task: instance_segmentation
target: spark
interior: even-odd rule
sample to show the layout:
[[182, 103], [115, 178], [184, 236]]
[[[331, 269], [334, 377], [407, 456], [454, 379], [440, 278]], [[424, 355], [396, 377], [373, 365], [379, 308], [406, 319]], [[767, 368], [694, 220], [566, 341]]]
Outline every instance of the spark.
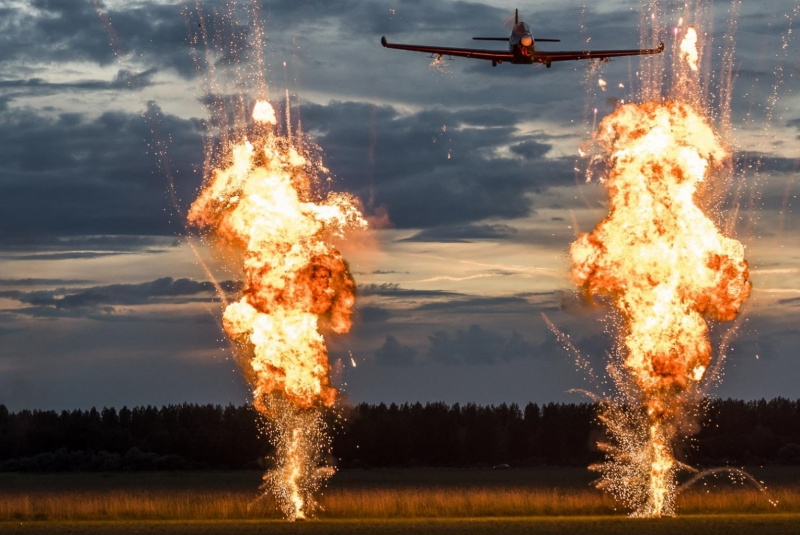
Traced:
[[224, 308], [223, 329], [238, 343], [241, 367], [253, 388], [254, 406], [267, 417], [268, 428], [276, 443], [276, 467], [265, 475], [264, 490], [273, 493], [287, 518], [302, 519], [317, 507], [313, 495], [334, 469], [321, 464], [321, 452], [328, 442], [321, 409], [332, 406], [338, 393], [330, 383], [327, 349], [320, 330], [342, 333], [349, 331], [356, 286], [341, 255], [330, 243], [332, 238], [342, 238], [352, 229], [367, 227], [354, 197], [333, 191], [323, 198], [317, 191], [315, 170], [322, 167], [311, 160], [309, 140], [303, 142], [305, 153], [292, 144], [290, 136], [277, 136], [272, 130], [277, 121], [272, 105], [261, 99], [253, 106], [254, 139], [243, 136], [231, 144], [224, 164], [212, 170], [210, 181], [192, 205], [187, 220], [197, 227], [214, 232], [222, 247], [242, 248], [242, 269], [245, 285], [240, 299]]
[[742, 243], [724, 236], [695, 203], [699, 186], [712, 180], [725, 169], [731, 155], [706, 117], [694, 104], [697, 89], [684, 70], [698, 71], [697, 34], [690, 26], [680, 46], [678, 95], [674, 99], [624, 104], [602, 120], [593, 138], [604, 154], [608, 169], [604, 184], [609, 193], [609, 215], [590, 233], [581, 234], [570, 248], [572, 282], [582, 288], [587, 297], [605, 296], [611, 299], [619, 312], [621, 336], [608, 370], [624, 399], [602, 404], [600, 419], [606, 426], [610, 439], [598, 443], [607, 460], [591, 468], [601, 472], [600, 485], [633, 510], [634, 516], [656, 517], [674, 514], [675, 476], [682, 465], [674, 458], [673, 445], [680, 434], [711, 363], [712, 352], [705, 317], [724, 322], [734, 320], [750, 293], [749, 270]]
[[696, 72], [698, 68], [697, 34], [695, 28], [691, 27], [690, 26], [680, 44], [680, 58], [687, 63], [690, 69]]

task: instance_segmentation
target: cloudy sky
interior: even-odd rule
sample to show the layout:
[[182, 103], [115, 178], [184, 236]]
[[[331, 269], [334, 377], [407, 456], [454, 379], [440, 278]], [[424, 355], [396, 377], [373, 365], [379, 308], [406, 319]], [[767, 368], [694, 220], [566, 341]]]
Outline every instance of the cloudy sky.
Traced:
[[[585, 182], [587, 163], [578, 154], [595, 124], [619, 102], [637, 98], [644, 63], [670, 58], [622, 58], [603, 65], [568, 61], [546, 69], [462, 59], [433, 63], [426, 55], [381, 48], [380, 38], [434, 45], [472, 46], [472, 35], [506, 35], [503, 23], [517, 6], [537, 36], [561, 38], [560, 49], [637, 47], [653, 23], [671, 54], [684, 2], [580, 1], [484, 2], [357, 0], [259, 0], [255, 26], [251, 7], [217, 2], [49, 0], [6, 0], [0, 4], [0, 402], [11, 408], [63, 408], [192, 402], [243, 403], [249, 395], [218, 324], [221, 303], [185, 237], [184, 213], [201, 186], [208, 129], [206, 104], [264, 88], [280, 110], [288, 90], [293, 120], [321, 146], [333, 177], [332, 188], [354, 192], [381, 227], [342, 246], [360, 290], [355, 327], [350, 335], [328, 338], [337, 381], [352, 401], [538, 402], [583, 400], [573, 388], [597, 388], [554, 337], [542, 314], [571, 338], [600, 376], [612, 338], [604, 332], [606, 312], [583, 304], [569, 282], [567, 251], [577, 232], [589, 230], [607, 214], [602, 186]], [[748, 399], [800, 395], [800, 221], [794, 211], [800, 180], [800, 91], [798, 87], [799, 0], [770, 0], [742, 5], [717, 2], [699, 20], [710, 102], [718, 97], [722, 57], [733, 51], [732, 128], [724, 135], [735, 151], [737, 171], [724, 209], [712, 216], [746, 245], [754, 289], [727, 355], [724, 380], [714, 394]], [[233, 293], [235, 274], [202, 245], [198, 252]], [[716, 344], [729, 326], [714, 326]], [[205, 45], [203, 35], [224, 46]]]

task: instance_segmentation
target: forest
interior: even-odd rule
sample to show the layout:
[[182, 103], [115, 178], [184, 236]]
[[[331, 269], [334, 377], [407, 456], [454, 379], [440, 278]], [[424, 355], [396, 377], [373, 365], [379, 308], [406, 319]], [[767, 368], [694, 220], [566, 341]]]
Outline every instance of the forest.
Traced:
[[[328, 420], [332, 438], [329, 462], [343, 469], [365, 469], [376, 467], [474, 467], [502, 465], [519, 466], [585, 466], [602, 458], [596, 443], [604, 438], [596, 404], [543, 404], [482, 406], [474, 404], [417, 403], [411, 404], [361, 404], [332, 411]], [[0, 404], [0, 471], [100, 471], [242, 469], [264, 469], [272, 449], [264, 421], [251, 406], [181, 404], [177, 405], [61, 411], [42, 410], [11, 412]], [[800, 464], [800, 401], [778, 398], [767, 401], [705, 400], [697, 417], [696, 432], [676, 454], [683, 461], [694, 466], [774, 464]]]

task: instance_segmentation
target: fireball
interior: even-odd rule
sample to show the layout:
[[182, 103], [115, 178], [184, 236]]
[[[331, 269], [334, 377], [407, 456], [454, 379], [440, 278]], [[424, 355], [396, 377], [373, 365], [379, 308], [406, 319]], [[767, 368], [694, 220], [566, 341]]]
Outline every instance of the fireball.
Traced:
[[241, 249], [243, 288], [241, 298], [224, 309], [223, 328], [241, 347], [240, 363], [253, 388], [254, 405], [270, 419], [278, 453], [278, 467], [265, 477], [288, 518], [303, 518], [314, 506], [313, 493], [330, 470], [318, 469], [324, 424], [315, 409], [333, 405], [338, 391], [330, 384], [328, 355], [322, 329], [342, 334], [350, 329], [356, 287], [341, 253], [330, 244], [332, 239], [344, 237], [349, 230], [367, 227], [354, 197], [337, 192], [315, 197], [310, 186], [315, 183], [309, 159], [287, 140], [271, 132], [277, 116], [267, 101], [257, 101], [252, 119], [263, 128], [255, 140], [242, 139], [230, 147], [228, 164], [212, 171], [210, 181], [192, 205], [188, 218], [192, 224], [212, 231], [219, 240]]

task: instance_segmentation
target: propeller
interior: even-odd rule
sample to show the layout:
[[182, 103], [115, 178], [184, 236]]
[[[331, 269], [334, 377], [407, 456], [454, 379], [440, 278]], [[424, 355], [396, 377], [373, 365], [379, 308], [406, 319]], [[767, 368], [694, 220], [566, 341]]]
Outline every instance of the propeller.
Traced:
[[512, 31], [515, 25], [515, 24], [519, 22], [519, 14], [518, 9], [516, 9], [514, 15], [510, 16], [503, 20], [503, 25], [510, 31]]

